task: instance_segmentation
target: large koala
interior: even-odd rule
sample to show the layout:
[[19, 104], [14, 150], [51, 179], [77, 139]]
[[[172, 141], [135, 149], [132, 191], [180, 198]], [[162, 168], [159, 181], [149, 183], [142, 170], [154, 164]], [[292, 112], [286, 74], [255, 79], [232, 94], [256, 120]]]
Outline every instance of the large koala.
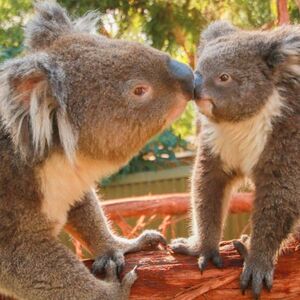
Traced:
[[[184, 109], [194, 90], [193, 72], [189, 67], [174, 60], [164, 53], [138, 43], [109, 39], [96, 33], [95, 26], [99, 17], [92, 13], [72, 22], [64, 9], [54, 2], [39, 2], [36, 6], [36, 14], [28, 23], [25, 30], [28, 53], [22, 57], [11, 60], [0, 66], [0, 170], [0, 291], [19, 299], [37, 300], [42, 299], [100, 299], [126, 299], [136, 276], [134, 271], [127, 274], [121, 283], [116, 279], [124, 263], [124, 253], [136, 251], [165, 242], [163, 237], [155, 231], [148, 231], [131, 241], [117, 236], [110, 230], [93, 188], [94, 181], [117, 170], [127, 162], [149, 139], [171, 123]], [[58, 242], [57, 237], [64, 225], [98, 258], [93, 268], [94, 272], [106, 271], [106, 280], [97, 280], [73, 254]]]
[[225, 22], [220, 21], [212, 24], [203, 32], [199, 52], [198, 62], [195, 74], [195, 100], [200, 111], [201, 127], [198, 150], [193, 172], [192, 185], [192, 236], [187, 239], [177, 239], [172, 242], [173, 251], [199, 256], [199, 266], [202, 271], [210, 259], [219, 268], [222, 264], [218, 247], [226, 214], [228, 209], [228, 202], [233, 187], [246, 177], [251, 177], [256, 187], [256, 194], [252, 218], [252, 232], [248, 247], [241, 242], [235, 242], [236, 247], [246, 257], [241, 278], [241, 287], [244, 291], [252, 278], [252, 288], [255, 298], [259, 297], [263, 283], [270, 289], [273, 281], [274, 263], [281, 244], [293, 229], [299, 219], [300, 209], [300, 26], [286, 26], [270, 31], [246, 31], [240, 30]]

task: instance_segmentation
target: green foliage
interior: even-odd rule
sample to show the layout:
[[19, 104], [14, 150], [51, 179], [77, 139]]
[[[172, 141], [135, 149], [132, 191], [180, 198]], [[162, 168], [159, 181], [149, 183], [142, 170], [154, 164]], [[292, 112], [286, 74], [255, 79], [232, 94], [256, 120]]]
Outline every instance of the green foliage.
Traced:
[[139, 172], [149, 171], [153, 171], [178, 165], [179, 163], [175, 155], [175, 152], [181, 150], [185, 150], [187, 146], [187, 142], [179, 136], [174, 134], [174, 130], [170, 129], [163, 132], [163, 133], [153, 138], [128, 164], [120, 170], [118, 174], [103, 180], [102, 185], [108, 185], [112, 180], [120, 177], [124, 175]]
[[272, 1], [268, 0], [257, 0], [253, 1], [243, 0], [228, 0], [224, 2], [224, 10], [226, 13], [225, 18], [232, 20], [233, 23], [239, 26], [246, 28], [257, 28], [274, 21], [276, 17], [275, 13], [272, 9]]
[[178, 120], [172, 125], [172, 129], [175, 134], [185, 139], [191, 136], [191, 135], [195, 135], [196, 128], [195, 127], [195, 122], [196, 112], [195, 103], [193, 102], [189, 102], [184, 112]]
[[22, 52], [23, 48], [22, 46], [16, 47], [11, 47], [5, 48], [1, 46], [0, 47], [0, 62], [16, 56]]
[[0, 62], [11, 57], [18, 55], [23, 49], [22, 45], [23, 37], [23, 24], [28, 12], [32, 6], [32, 1], [28, 0], [0, 0]]
[[289, 0], [288, 2], [288, 6], [290, 14], [291, 22], [294, 23], [299, 23], [300, 17], [300, 7], [298, 7], [295, 0]]

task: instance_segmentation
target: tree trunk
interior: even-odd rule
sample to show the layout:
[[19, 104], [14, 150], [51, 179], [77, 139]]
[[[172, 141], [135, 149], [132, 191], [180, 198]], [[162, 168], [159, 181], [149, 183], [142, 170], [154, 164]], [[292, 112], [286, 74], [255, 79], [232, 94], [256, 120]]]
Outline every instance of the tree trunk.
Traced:
[[278, 25], [289, 24], [290, 22], [288, 9], [287, 0], [277, 0], [277, 6], [278, 22], [277, 20]]

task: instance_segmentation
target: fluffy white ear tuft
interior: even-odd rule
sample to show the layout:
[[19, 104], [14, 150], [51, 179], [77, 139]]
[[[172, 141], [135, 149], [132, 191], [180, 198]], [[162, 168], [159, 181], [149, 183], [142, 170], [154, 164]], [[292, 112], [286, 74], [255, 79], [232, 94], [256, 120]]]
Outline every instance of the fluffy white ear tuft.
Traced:
[[77, 140], [76, 134], [72, 128], [67, 115], [65, 101], [66, 94], [63, 88], [64, 72], [54, 63], [53, 63], [48, 55], [42, 53], [19, 59], [14, 59], [0, 67], [0, 114], [3, 124], [7, 131], [11, 136], [16, 149], [25, 160], [33, 161], [42, 159], [54, 146], [62, 147], [66, 155], [70, 160], [74, 159]]
[[97, 34], [98, 25], [100, 21], [100, 15], [97, 11], [93, 11], [88, 13], [82, 17], [77, 19], [73, 22], [74, 26], [74, 30], [77, 32], [86, 32], [92, 34]]

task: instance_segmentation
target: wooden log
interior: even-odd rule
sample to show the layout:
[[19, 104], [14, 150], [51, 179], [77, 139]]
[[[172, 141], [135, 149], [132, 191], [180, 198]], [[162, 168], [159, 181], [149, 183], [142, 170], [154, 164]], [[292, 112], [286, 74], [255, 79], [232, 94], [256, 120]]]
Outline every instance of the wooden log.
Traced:
[[[179, 300], [239, 300], [247, 300], [251, 299], [251, 292], [247, 291], [246, 295], [242, 295], [239, 288], [239, 278], [242, 268], [242, 261], [240, 257], [234, 249], [231, 242], [222, 242], [220, 245], [221, 252], [224, 262], [224, 269], [218, 269], [209, 264], [207, 269], [201, 274], [197, 265], [197, 258], [183, 255], [173, 254], [167, 250], [155, 251], [146, 251], [130, 254], [126, 256], [126, 266], [123, 275], [131, 270], [137, 265], [138, 280], [133, 285], [130, 297], [131, 300], [168, 300], [172, 299]], [[271, 292], [263, 291], [261, 296], [261, 300], [300, 299], [300, 242], [294, 242], [285, 248], [284, 254], [280, 258], [276, 268], [273, 288]], [[83, 261], [87, 267], [91, 268], [92, 260]], [[11, 298], [5, 298], [0, 296], [0, 300], [11, 300]]]
[[[137, 197], [103, 201], [102, 203], [104, 210], [108, 217], [112, 220], [118, 219], [120, 216], [124, 218], [129, 217], [134, 217], [144, 215], [148, 216], [157, 214], [164, 215], [181, 215], [187, 213], [190, 207], [190, 198], [188, 193], [179, 193], [177, 194], [173, 194], [157, 195]], [[252, 193], [236, 193], [232, 196], [229, 209], [231, 213], [238, 213], [251, 212], [253, 200], [254, 197]]]
[[[183, 255], [174, 255], [166, 250], [162, 251], [157, 251], [141, 252], [127, 255], [125, 273], [130, 271], [134, 266], [138, 265], [137, 271], [139, 278], [133, 286], [130, 298], [132, 300], [147, 300], [151, 299], [164, 300], [170, 299], [181, 300], [218, 300], [222, 299], [231, 300], [245, 300], [252, 299], [250, 290], [246, 292], [246, 295], [242, 295], [239, 288], [239, 278], [242, 268], [242, 260], [233, 247], [231, 242], [223, 242], [221, 245], [221, 252], [224, 262], [224, 268], [219, 270], [210, 264], [203, 274], [199, 271], [197, 264], [197, 258]], [[300, 256], [299, 243], [294, 242], [285, 249], [285, 254], [280, 257], [276, 268], [273, 288], [271, 292], [263, 290], [260, 300], [287, 299], [300, 299]], [[87, 266], [91, 266], [92, 261], [86, 261]]]

